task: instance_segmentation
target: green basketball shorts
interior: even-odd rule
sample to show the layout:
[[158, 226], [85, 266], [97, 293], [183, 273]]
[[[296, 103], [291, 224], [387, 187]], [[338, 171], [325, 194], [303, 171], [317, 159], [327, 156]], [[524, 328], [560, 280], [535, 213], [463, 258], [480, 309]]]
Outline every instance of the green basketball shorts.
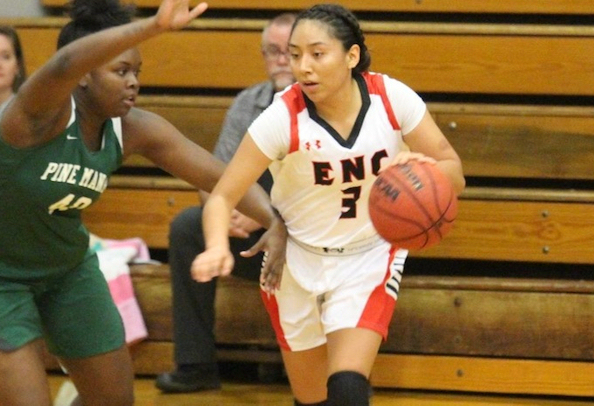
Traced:
[[105, 279], [99, 268], [98, 260], [95, 254], [88, 253], [79, 267], [57, 275], [48, 275], [43, 278], [28, 278], [25, 274], [19, 279], [6, 278], [0, 277], [0, 351], [13, 351], [40, 337], [44, 337], [50, 353], [62, 358], [84, 358], [116, 350], [125, 344], [125, 337], [123, 323], [111, 296]]

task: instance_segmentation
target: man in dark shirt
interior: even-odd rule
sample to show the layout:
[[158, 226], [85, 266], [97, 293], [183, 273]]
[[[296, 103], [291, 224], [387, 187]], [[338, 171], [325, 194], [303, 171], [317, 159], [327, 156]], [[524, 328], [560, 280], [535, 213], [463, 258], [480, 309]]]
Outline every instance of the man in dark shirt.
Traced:
[[[177, 393], [220, 388], [220, 380], [216, 356], [214, 329], [214, 312], [216, 280], [200, 284], [192, 280], [190, 273], [191, 264], [197, 255], [204, 250], [204, 241], [202, 233], [202, 207], [196, 206], [183, 211], [173, 221], [170, 228], [169, 245], [169, 258], [173, 296], [174, 346], [175, 371], [160, 374], [156, 380], [156, 386], [164, 392]], [[271, 103], [274, 94], [294, 82], [289, 63], [288, 42], [292, 25], [295, 19], [294, 15], [286, 13], [273, 18], [262, 31], [262, 54], [269, 80], [252, 86], [239, 93], [228, 111], [213, 154], [226, 162], [230, 161], [252, 121]], [[238, 253], [249, 248], [257, 242], [264, 230], [257, 222], [235, 211], [233, 217], [230, 235], [231, 250], [236, 254], [233, 275], [255, 281], [259, 279], [262, 254], [249, 258], [242, 258]], [[267, 170], [257, 182], [270, 193], [273, 179]], [[202, 202], [209, 197], [206, 193], [201, 192]]]

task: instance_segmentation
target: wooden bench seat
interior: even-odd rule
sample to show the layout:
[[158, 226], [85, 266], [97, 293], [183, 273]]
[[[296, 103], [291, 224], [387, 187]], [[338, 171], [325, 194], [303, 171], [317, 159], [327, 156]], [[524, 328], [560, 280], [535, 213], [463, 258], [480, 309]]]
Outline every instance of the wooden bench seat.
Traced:
[[[178, 190], [159, 187], [172, 179], [165, 178], [163, 182], [156, 182], [155, 186], [144, 188], [144, 183], [130, 187], [118, 187], [117, 177], [104, 193], [101, 199], [88, 210], [83, 211], [83, 218], [90, 231], [101, 237], [117, 239], [123, 239], [141, 236], [150, 248], [159, 249], [164, 249], [168, 247], [168, 240], [169, 224], [178, 213], [185, 208], [199, 204], [199, 195], [194, 189]], [[130, 176], [129, 181], [135, 178]]]
[[[391, 12], [416, 12], [435, 13], [439, 12], [458, 13], [470, 13], [551, 14], [591, 14], [591, 3], [587, 0], [452, 0], [448, 1], [436, 0], [392, 0], [388, 1], [382, 0], [344, 0], [340, 3], [354, 11]], [[265, 2], [258, 0], [209, 0], [209, 9], [267, 10], [300, 10], [309, 7], [314, 3], [308, 0], [292, 0], [288, 1], [270, 0]], [[140, 8], [158, 8], [160, 0], [132, 0]], [[66, 0], [42, 0], [42, 5], [50, 7], [63, 7]]]
[[[396, 312], [390, 327], [389, 339], [381, 347], [371, 378], [373, 386], [406, 389], [431, 389], [485, 392], [562, 395], [594, 397], [593, 354], [591, 343], [594, 338], [592, 329], [594, 302], [594, 286], [592, 282], [576, 281], [540, 281], [504, 278], [476, 278], [405, 276]], [[257, 284], [231, 277], [219, 280], [216, 307], [217, 315], [215, 328], [219, 359], [228, 361], [281, 362], [273, 332], [260, 299]], [[147, 323], [150, 339], [132, 348], [136, 372], [142, 374], [153, 374], [173, 368], [172, 359], [170, 292], [167, 268], [133, 266], [134, 286]]]
[[[496, 104], [488, 103], [474, 104], [468, 103], [429, 103], [429, 109], [434, 115], [437, 123], [462, 158], [466, 175], [473, 177], [500, 178], [562, 179], [567, 180], [594, 180], [594, 174], [591, 170], [591, 163], [594, 158], [594, 108], [586, 106]], [[503, 181], [501, 186], [507, 185]]]
[[[462, 158], [466, 176], [484, 178], [529, 178], [543, 180], [594, 181], [594, 173], [591, 169], [591, 163], [594, 159], [594, 137], [592, 133], [594, 126], [594, 108], [590, 106], [527, 105], [476, 103], [431, 103], [427, 105], [438, 124]], [[213, 149], [226, 112], [231, 102], [232, 97], [202, 96], [154, 96], [140, 96], [138, 106], [157, 113], [169, 120], [191, 139], [208, 150]], [[131, 157], [125, 164], [129, 166], [151, 166], [150, 162], [138, 157]]]
[[[523, 196], [516, 190], [497, 188], [468, 188], [461, 197], [458, 217], [454, 228], [441, 244], [412, 255], [425, 258], [474, 259], [486, 260], [584, 264], [593, 263], [591, 243], [594, 238], [594, 193], [569, 191], [534, 190]], [[159, 182], [152, 178], [139, 179], [138, 185], [130, 186], [136, 177], [114, 177], [109, 187], [98, 202], [83, 213], [83, 217], [90, 230], [100, 236], [120, 239], [142, 236], [150, 247], [163, 249], [168, 246], [167, 237], [170, 223], [174, 216], [185, 208], [199, 203], [197, 192], [184, 182], [166, 178]], [[551, 200], [555, 191], [557, 202]]]
[[[406, 275], [403, 279], [397, 310], [390, 328], [390, 338], [382, 346], [382, 352], [393, 353], [497, 357], [594, 361], [594, 352], [591, 343], [594, 338], [594, 331], [586, 326], [591, 326], [594, 321], [594, 282], [582, 280], [537, 280], [525, 278], [465, 277], [454, 277]], [[217, 343], [223, 346], [243, 345], [260, 349], [278, 349], [264, 306], [256, 306], [259, 300], [258, 284], [238, 278], [222, 278], [218, 296], [216, 329]], [[147, 324], [151, 341], [172, 341], [172, 328], [168, 266], [134, 265], [133, 270], [134, 283], [142, 309], [148, 315]], [[245, 303], [254, 304], [246, 307]]]
[[[419, 92], [469, 94], [493, 94], [583, 96], [594, 96], [594, 62], [589, 56], [589, 51], [594, 48], [594, 26], [551, 26], [486, 24], [398, 23], [381, 22], [362, 22], [373, 61], [372, 69], [398, 78]], [[141, 81], [143, 86], [160, 88], [223, 89], [242, 89], [265, 78], [261, 60], [255, 56], [259, 54], [260, 31], [265, 21], [260, 20], [220, 20], [198, 19], [190, 28], [165, 34], [140, 45], [144, 60]], [[67, 20], [60, 18], [10, 19], [0, 21], [16, 26], [23, 43], [28, 70], [32, 72], [51, 56], [54, 51], [59, 28]]]

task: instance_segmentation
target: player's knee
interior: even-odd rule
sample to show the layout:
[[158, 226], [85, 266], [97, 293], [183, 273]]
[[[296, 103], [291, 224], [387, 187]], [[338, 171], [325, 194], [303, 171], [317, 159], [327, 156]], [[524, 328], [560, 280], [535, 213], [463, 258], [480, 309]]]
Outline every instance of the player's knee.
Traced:
[[132, 390], [128, 391], [110, 391], [107, 393], [98, 394], [94, 394], [93, 399], [88, 401], [81, 396], [81, 404], [85, 405], [88, 404], [92, 405], [113, 406], [133, 406], [135, 402], [134, 394]]
[[366, 377], [360, 373], [353, 371], [340, 371], [331, 375], [328, 379], [327, 385], [328, 389], [328, 395], [327, 406], [369, 406], [369, 383]]

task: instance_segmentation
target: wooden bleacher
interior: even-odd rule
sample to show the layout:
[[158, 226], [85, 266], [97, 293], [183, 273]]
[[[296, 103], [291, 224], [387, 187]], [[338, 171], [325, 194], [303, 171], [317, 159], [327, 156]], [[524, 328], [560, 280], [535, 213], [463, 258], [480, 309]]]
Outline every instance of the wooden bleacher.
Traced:
[[[403, 388], [594, 397], [594, 280], [589, 271], [594, 262], [594, 173], [591, 169], [594, 158], [594, 60], [589, 56], [594, 48], [594, 24], [586, 23], [593, 12], [590, 0], [393, 0], [346, 0], [341, 3], [372, 18], [361, 21], [372, 55], [372, 69], [398, 78], [423, 94], [435, 119], [461, 156], [469, 185], [460, 199], [459, 217], [451, 234], [439, 246], [411, 255], [388, 341], [383, 345], [371, 378], [374, 386]], [[210, 0], [213, 19], [207, 14], [187, 29], [159, 37], [141, 46], [144, 62], [141, 83], [150, 90], [139, 99], [139, 106], [163, 115], [199, 144], [212, 149], [233, 92], [264, 79], [258, 54], [259, 34], [265, 20], [242, 17], [242, 12], [296, 10], [309, 6], [309, 1]], [[100, 202], [87, 211], [85, 218], [92, 232], [111, 238], [141, 237], [154, 249], [166, 249], [169, 222], [181, 209], [199, 202], [195, 191], [182, 181], [151, 174], [151, 163], [133, 157], [124, 164], [136, 174], [115, 176]], [[216, 333], [221, 359], [279, 363], [276, 343], [254, 285], [230, 277], [219, 284]], [[137, 373], [152, 374], [172, 368], [171, 315], [167, 265], [135, 267], [133, 275], [138, 298], [146, 318], [150, 338], [133, 349]], [[31, 72], [51, 55], [62, 17], [12, 20], [23, 40], [28, 68]], [[153, 10], [158, 0], [136, 0], [138, 7]], [[65, 1], [43, 0], [55, 13]]]
[[[594, 45], [594, 26], [504, 26], [500, 24], [363, 22], [363, 26], [372, 58], [372, 69], [400, 79], [421, 93], [535, 95], [594, 96], [594, 87], [583, 85], [594, 81], [594, 62], [586, 57]], [[196, 20], [188, 29], [165, 34], [150, 40], [140, 46], [143, 57], [142, 85], [146, 87], [168, 89], [240, 89], [265, 79], [262, 62], [259, 58], [260, 31], [264, 24], [264, 20], [207, 19]], [[53, 54], [59, 28], [66, 20], [59, 17], [44, 19], [9, 19], [8, 23], [16, 25], [23, 42], [28, 67], [32, 72]]]
[[[452, 0], [448, 1], [436, 0], [342, 0], [341, 4], [354, 11], [395, 12], [457, 13], [479, 13], [483, 14], [496, 13], [527, 14], [592, 14], [592, 7], [589, 0]], [[254, 10], [300, 10], [311, 6], [317, 2], [309, 0], [269, 0], [265, 2], [258, 0], [209, 0], [209, 9]], [[147, 8], [152, 9], [159, 6], [160, 0], [133, 0], [132, 2], [140, 8]], [[65, 0], [41, 0], [42, 4], [49, 7], [64, 7]]]

